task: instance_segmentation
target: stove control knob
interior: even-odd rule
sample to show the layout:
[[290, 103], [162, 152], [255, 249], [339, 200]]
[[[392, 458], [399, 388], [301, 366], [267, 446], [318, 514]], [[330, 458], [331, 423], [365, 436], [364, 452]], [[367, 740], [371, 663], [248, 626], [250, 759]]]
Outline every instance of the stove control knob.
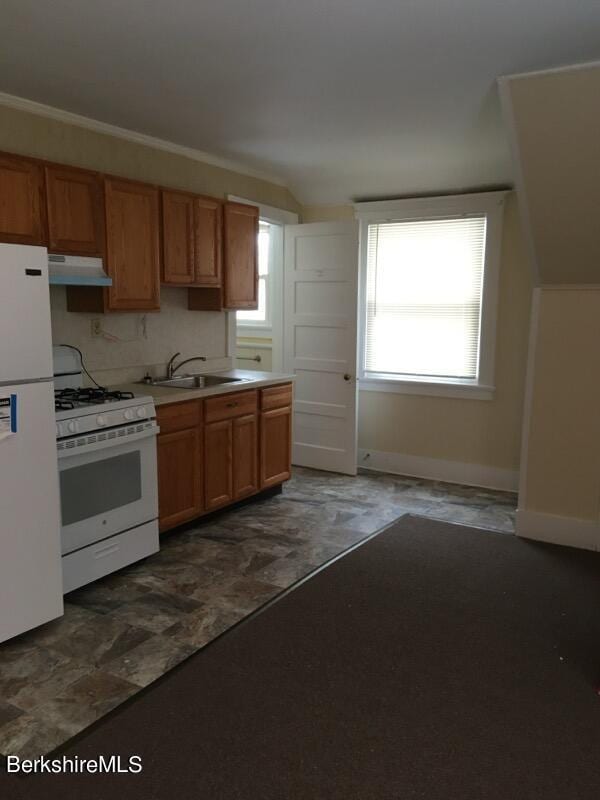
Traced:
[[139, 419], [140, 418], [144, 418], [147, 416], [147, 412], [145, 407], [139, 407], [136, 412]]
[[68, 422], [67, 426], [67, 430], [71, 433], [77, 433], [79, 428], [78, 421], [76, 420], [72, 420]]
[[102, 415], [98, 415], [96, 419], [96, 423], [101, 427], [107, 426], [106, 425], [108, 421], [106, 416]]
[[129, 421], [134, 419], [135, 416], [134, 409], [129, 408], [124, 411], [124, 418]]

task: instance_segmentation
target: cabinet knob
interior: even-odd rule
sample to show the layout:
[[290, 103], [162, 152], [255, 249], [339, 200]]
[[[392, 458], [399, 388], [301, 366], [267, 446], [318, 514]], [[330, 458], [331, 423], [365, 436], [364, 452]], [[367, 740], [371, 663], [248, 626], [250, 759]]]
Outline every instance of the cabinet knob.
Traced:
[[238, 402], [236, 401], [234, 402], [230, 402], [226, 404], [228, 406], [226, 407], [232, 408], [237, 406], [238, 404]]
[[351, 374], [347, 373], [345, 373], [344, 376], [343, 375], [345, 381], [350, 381], [352, 377]]

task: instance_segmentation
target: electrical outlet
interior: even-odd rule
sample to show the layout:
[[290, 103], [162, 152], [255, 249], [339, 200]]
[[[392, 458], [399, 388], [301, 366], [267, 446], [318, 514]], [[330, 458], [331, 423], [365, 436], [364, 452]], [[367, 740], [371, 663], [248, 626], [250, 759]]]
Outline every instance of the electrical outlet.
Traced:
[[102, 335], [102, 323], [100, 319], [92, 319], [91, 324], [91, 333], [92, 337], [98, 337]]

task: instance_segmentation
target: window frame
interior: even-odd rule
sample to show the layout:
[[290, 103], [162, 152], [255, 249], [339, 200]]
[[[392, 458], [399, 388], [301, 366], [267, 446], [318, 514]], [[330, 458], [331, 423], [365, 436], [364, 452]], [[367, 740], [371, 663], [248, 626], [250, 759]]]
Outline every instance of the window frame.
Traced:
[[[500, 268], [504, 201], [509, 190], [500, 191], [358, 203], [354, 205], [355, 216], [359, 223], [359, 354], [358, 377], [361, 390], [488, 400], [493, 399], [495, 391], [495, 358], [499, 273]], [[476, 379], [436, 378], [409, 376], [374, 376], [365, 372], [367, 258], [368, 224], [439, 218], [459, 217], [482, 214], [486, 216], [486, 241], [483, 274], [478, 374]]]

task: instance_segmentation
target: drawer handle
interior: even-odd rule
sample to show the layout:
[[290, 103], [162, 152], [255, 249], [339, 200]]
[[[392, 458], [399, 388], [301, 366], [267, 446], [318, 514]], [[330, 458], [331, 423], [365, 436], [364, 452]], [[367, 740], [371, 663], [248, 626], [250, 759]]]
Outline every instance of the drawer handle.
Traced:
[[225, 405], [230, 408], [236, 407], [238, 406], [238, 402], [236, 401], [232, 402], [229, 402]]
[[103, 558], [113, 554], [119, 550], [119, 545], [113, 544], [100, 549], [94, 552], [94, 558], [98, 559], [99, 558]]

